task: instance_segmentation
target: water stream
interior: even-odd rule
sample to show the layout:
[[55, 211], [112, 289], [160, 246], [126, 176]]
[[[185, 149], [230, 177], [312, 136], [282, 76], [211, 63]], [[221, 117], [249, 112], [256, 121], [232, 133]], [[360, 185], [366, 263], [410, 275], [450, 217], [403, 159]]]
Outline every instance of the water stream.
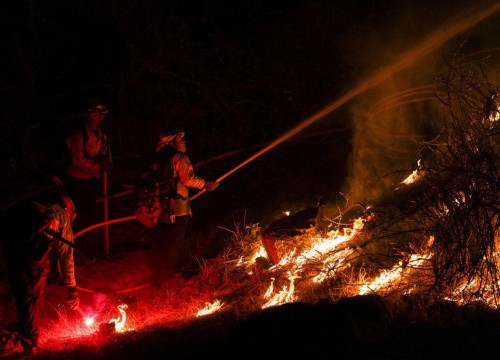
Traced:
[[[432, 33], [420, 43], [412, 49], [404, 53], [400, 56], [391, 64], [378, 70], [347, 92], [341, 97], [310, 117], [306, 119], [290, 130], [280, 136], [265, 147], [217, 179], [218, 183], [223, 180], [235, 172], [267, 152], [312, 124], [328, 115], [341, 106], [358, 95], [371, 88], [385, 81], [398, 72], [410, 66], [418, 60], [439, 48], [451, 38], [496, 13], [500, 8], [500, 1], [478, 9], [470, 9], [449, 26], [445, 30], [441, 28]], [[203, 190], [191, 197], [191, 201], [201, 195], [206, 190]]]

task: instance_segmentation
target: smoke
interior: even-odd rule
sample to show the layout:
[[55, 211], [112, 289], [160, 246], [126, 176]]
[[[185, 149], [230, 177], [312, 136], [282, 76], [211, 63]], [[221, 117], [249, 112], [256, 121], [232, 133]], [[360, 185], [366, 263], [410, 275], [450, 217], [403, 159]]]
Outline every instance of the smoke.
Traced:
[[[348, 104], [354, 130], [352, 141], [353, 150], [349, 162], [349, 173], [344, 190], [353, 202], [370, 202], [379, 198], [386, 192], [393, 189], [417, 167], [417, 161], [424, 155], [422, 142], [435, 136], [439, 133], [442, 114], [439, 101], [435, 95], [443, 91], [437, 79], [440, 71], [445, 70], [447, 61], [460, 59], [468, 61], [488, 60], [494, 68], [497, 63], [491, 55], [496, 44], [494, 37], [496, 24], [494, 15], [479, 26], [469, 28], [459, 36], [452, 38], [460, 27], [463, 31], [466, 22], [471, 21], [472, 17], [459, 18], [440, 25], [437, 30], [421, 43], [422, 31], [412, 33], [408, 28], [408, 17], [400, 14], [401, 23], [395, 23], [381, 31], [363, 36], [355, 48], [359, 50], [356, 56], [358, 68], [377, 68], [378, 63], [390, 63], [390, 59], [405, 51], [408, 56], [401, 57], [401, 62], [414, 61], [410, 66], [370, 89]], [[465, 57], [464, 54], [488, 50], [471, 57]], [[445, 33], [449, 35], [448, 39], [438, 38]], [[430, 35], [432, 27], [422, 33]], [[449, 18], [444, 11], [441, 18]], [[497, 4], [492, 6], [491, 10], [498, 8]], [[413, 49], [411, 44], [420, 44]], [[406, 45], [412, 50], [408, 52]]]
[[[437, 100], [432, 93], [438, 89], [431, 87], [415, 95], [407, 95], [402, 91], [413, 88], [420, 79], [399, 77], [388, 82], [353, 104], [350, 108], [351, 115], [354, 120], [354, 134], [352, 140], [353, 149], [349, 163], [349, 172], [348, 183], [346, 191], [355, 202], [380, 198], [387, 191], [392, 189], [416, 168], [420, 153], [421, 142], [431, 137], [436, 129], [435, 125], [439, 120], [439, 109]], [[423, 78], [433, 72], [435, 64], [430, 64], [426, 70], [417, 73]]]

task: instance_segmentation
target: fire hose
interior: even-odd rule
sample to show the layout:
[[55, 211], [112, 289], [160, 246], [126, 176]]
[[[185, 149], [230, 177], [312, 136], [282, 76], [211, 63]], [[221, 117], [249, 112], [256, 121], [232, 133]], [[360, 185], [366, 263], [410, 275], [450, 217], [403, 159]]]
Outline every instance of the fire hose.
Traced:
[[[55, 240], [60, 241], [65, 244], [72, 248], [85, 257], [90, 260], [94, 263], [96, 262], [96, 257], [90, 255], [85, 251], [80, 248], [70, 241], [61, 236], [57, 231], [50, 229], [44, 229], [43, 233], [50, 238]], [[77, 285], [77, 290], [87, 293], [100, 293], [120, 295], [140, 290], [150, 286], [149, 282], [145, 284], [139, 285], [131, 288], [119, 290], [102, 289], [94, 290], [85, 288]], [[75, 240], [77, 236], [78, 236], [93, 229], [107, 225], [124, 221], [132, 220], [136, 217], [131, 215], [131, 217], [112, 220], [94, 225], [81, 231], [74, 236]]]

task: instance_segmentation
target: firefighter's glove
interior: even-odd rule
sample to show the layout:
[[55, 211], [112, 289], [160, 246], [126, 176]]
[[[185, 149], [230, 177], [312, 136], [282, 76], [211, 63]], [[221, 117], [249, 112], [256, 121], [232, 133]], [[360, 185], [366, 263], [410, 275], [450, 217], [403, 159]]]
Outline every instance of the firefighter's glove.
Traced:
[[74, 311], [78, 311], [80, 301], [76, 287], [77, 286], [72, 286], [68, 287], [68, 293], [67, 304], [70, 309]]
[[211, 191], [215, 189], [219, 186], [219, 183], [216, 181], [206, 181], [205, 184], [204, 189]]

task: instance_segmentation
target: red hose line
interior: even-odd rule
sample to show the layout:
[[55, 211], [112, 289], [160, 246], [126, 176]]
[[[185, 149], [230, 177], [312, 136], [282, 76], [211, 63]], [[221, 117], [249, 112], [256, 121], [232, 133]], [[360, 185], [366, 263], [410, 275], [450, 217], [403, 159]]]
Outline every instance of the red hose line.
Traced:
[[121, 295], [144, 289], [150, 286], [150, 283], [147, 283], [140, 285], [126, 289], [119, 290], [113, 291], [112, 290], [108, 291], [101, 291], [89, 289], [76, 285], [77, 290], [86, 293], [94, 294], [99, 293], [108, 294]]
[[134, 215], [132, 216], [124, 217], [110, 220], [99, 223], [96, 224], [81, 230], [77, 233], [74, 235], [74, 239], [87, 232], [95, 229], [101, 227], [112, 224], [128, 221], [137, 219], [138, 218]]
[[[134, 216], [130, 216], [121, 218], [114, 219], [99, 223], [83, 229], [74, 235], [74, 239], [85, 233], [95, 229], [101, 227], [112, 224], [133, 220], [137, 218], [134, 214]], [[124, 294], [135, 291], [141, 290], [150, 286], [150, 283], [139, 285], [131, 288], [114, 291], [109, 292], [117, 295]], [[100, 293], [102, 292], [90, 289], [88, 289], [77, 285], [77, 289], [82, 292], [87, 293], [95, 294], [96, 293]], [[108, 292], [103, 291], [102, 293], [106, 293]]]

